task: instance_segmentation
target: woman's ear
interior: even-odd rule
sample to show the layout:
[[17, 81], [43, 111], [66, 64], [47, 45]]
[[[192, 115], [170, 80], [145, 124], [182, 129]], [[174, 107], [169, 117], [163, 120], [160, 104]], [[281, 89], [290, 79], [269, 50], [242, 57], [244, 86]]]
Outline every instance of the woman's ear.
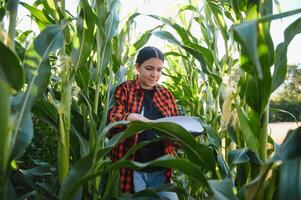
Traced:
[[136, 74], [139, 74], [139, 68], [140, 66], [137, 62], [134, 66], [135, 68]]
[[135, 73], [135, 79], [138, 79], [139, 77], [139, 67], [140, 67], [138, 63], [137, 62], [134, 66], [135, 70], [134, 75]]
[[138, 71], [139, 66], [138, 62], [137, 64], [136, 62], [134, 66], [137, 71]]

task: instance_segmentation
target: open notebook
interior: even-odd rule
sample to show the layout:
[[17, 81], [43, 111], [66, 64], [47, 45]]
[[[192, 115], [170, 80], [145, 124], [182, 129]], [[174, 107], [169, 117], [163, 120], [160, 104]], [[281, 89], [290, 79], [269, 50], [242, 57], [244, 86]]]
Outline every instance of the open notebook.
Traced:
[[203, 133], [204, 133], [205, 130], [204, 129], [199, 121], [194, 118], [196, 117], [186, 116], [175, 116], [171, 117], [167, 117], [161, 118], [154, 120], [154, 122], [172, 122], [177, 124], [181, 126], [189, 132], [193, 134], [194, 135], [199, 135]]

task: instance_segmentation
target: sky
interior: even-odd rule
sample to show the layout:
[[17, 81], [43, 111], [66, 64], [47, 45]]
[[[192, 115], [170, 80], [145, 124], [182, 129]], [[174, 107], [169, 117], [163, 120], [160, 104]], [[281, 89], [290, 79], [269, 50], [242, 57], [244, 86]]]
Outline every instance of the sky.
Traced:
[[[120, 19], [122, 20], [131, 13], [135, 11], [145, 14], [153, 14], [166, 17], [175, 17], [179, 6], [185, 4], [186, 0], [120, 0], [121, 4], [121, 8]], [[301, 16], [301, 13], [296, 15], [273, 21], [271, 25], [271, 33], [274, 43], [275, 48], [276, 45], [283, 41], [283, 33], [286, 27], [295, 20]], [[288, 48], [288, 64], [301, 64], [301, 33], [295, 37], [291, 43]], [[136, 30], [137, 34], [142, 33], [146, 30], [150, 29], [161, 23], [149, 17], [143, 16], [138, 16], [135, 21], [136, 21]], [[19, 6], [19, 17], [18, 28], [22, 30], [27, 30], [30, 28], [34, 30], [38, 28], [30, 26], [29, 18], [24, 16], [28, 14], [26, 10], [21, 6]], [[281, 6], [282, 13], [283, 12], [296, 9], [301, 7], [301, 0], [278, 0]], [[152, 36], [147, 44], [155, 46], [164, 50], [167, 42], [160, 39], [154, 36]], [[79, 0], [66, 0], [66, 8], [72, 13], [76, 13], [76, 7], [73, 5], [77, 5]], [[218, 43], [219, 47], [221, 54], [223, 50], [223, 43]], [[35, 0], [26, 0], [27, 4], [32, 4]], [[277, 12], [276, 7], [274, 10], [275, 14]]]

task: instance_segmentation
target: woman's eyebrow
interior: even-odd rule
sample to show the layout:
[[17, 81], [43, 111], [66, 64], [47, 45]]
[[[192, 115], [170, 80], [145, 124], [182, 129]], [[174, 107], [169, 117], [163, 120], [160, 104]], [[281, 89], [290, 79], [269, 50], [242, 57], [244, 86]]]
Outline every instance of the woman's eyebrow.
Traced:
[[[145, 67], [149, 67], [156, 68], [155, 66], [149, 65], [145, 65]], [[162, 69], [164, 67], [158, 67], [158, 69]]]

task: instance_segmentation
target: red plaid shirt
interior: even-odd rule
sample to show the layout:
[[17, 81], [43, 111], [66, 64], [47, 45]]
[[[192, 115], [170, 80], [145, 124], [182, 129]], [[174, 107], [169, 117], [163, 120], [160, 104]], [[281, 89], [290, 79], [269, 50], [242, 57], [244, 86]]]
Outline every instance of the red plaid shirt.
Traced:
[[[143, 90], [142, 90], [138, 80], [133, 80], [131, 81], [127, 81], [116, 87], [115, 94], [114, 93], [115, 102], [114, 106], [110, 109], [108, 117], [109, 122], [114, 122], [126, 119], [127, 115], [131, 113], [140, 113], [144, 96]], [[179, 115], [175, 99], [171, 92], [162, 86], [156, 85], [153, 98], [153, 102], [156, 108], [164, 117], [171, 116], [175, 116]], [[121, 142], [112, 150], [111, 154], [111, 158], [113, 162], [114, 162], [122, 158], [128, 151], [130, 147], [137, 144], [138, 140], [138, 134], [136, 134], [132, 137], [128, 138]], [[125, 192], [134, 193], [133, 180], [133, 170], [126, 168], [120, 168], [120, 178], [121, 190], [124, 194]], [[170, 153], [168, 154], [173, 154], [173, 149], [171, 145], [165, 145], [164, 150], [165, 154]], [[170, 169], [168, 169], [165, 174], [166, 176], [166, 183], [170, 182], [171, 176], [172, 174]], [[116, 129], [112, 131], [110, 137], [117, 133], [116, 130], [122, 131], [121, 129]], [[130, 158], [131, 159], [135, 158], [133, 154]]]

